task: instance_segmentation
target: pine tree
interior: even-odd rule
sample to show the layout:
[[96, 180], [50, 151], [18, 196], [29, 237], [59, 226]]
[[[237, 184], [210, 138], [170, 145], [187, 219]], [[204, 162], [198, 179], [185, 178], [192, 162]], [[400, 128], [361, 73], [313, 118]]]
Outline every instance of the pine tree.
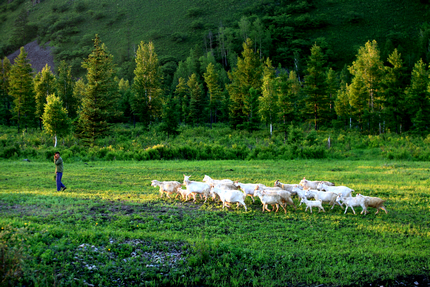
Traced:
[[276, 82], [278, 97], [278, 103], [277, 103], [279, 111], [278, 116], [281, 122], [279, 126], [280, 131], [284, 133], [284, 142], [287, 142], [287, 136], [291, 125], [298, 113], [298, 109], [297, 104], [301, 90], [301, 84], [297, 77], [297, 73], [293, 70], [289, 73], [283, 69], [280, 74], [277, 78], [277, 84]]
[[26, 130], [28, 126], [34, 126], [35, 122], [35, 101], [33, 79], [33, 73], [31, 65], [27, 58], [27, 54], [23, 46], [21, 47], [19, 56], [15, 60], [15, 62], [10, 71], [9, 84], [9, 93], [14, 99], [13, 113], [18, 125], [18, 132], [20, 131], [21, 125], [25, 125]]
[[0, 102], [1, 100], [0, 107], [0, 115], [1, 119], [0, 123], [9, 125], [12, 118], [12, 114], [11, 111], [13, 99], [9, 94], [9, 81], [11, 66], [9, 59], [6, 56], [0, 63]]
[[338, 89], [339, 91], [339, 84], [337, 76], [337, 73], [331, 68], [330, 67], [326, 74], [327, 93], [328, 97], [329, 105], [329, 109], [326, 115], [327, 116], [322, 115], [324, 116], [326, 121], [330, 123], [331, 121], [336, 119], [336, 112], [334, 106], [334, 104], [336, 100], [337, 94]]
[[94, 48], [90, 55], [83, 62], [82, 67], [87, 69], [87, 74], [86, 76], [87, 82], [82, 101], [82, 107], [79, 113], [79, 126], [78, 131], [82, 132], [79, 136], [83, 138], [85, 142], [93, 145], [97, 139], [108, 134], [110, 130], [109, 120], [116, 116], [118, 112], [118, 100], [119, 102], [118, 85], [114, 80], [115, 74], [113, 60], [113, 56], [108, 53], [106, 47], [101, 42], [97, 34], [94, 40]]
[[405, 92], [406, 96], [405, 101], [403, 104], [407, 112], [408, 117], [410, 120], [406, 128], [410, 128], [414, 133], [421, 134], [425, 134], [429, 133], [430, 128], [428, 124], [430, 121], [430, 91], [429, 78], [430, 74], [426, 64], [422, 59], [415, 64], [411, 73], [411, 84], [406, 88]]
[[237, 62], [237, 67], [227, 74], [232, 82], [226, 86], [230, 96], [230, 120], [231, 124], [234, 128], [238, 128], [247, 126], [246, 122], [252, 119], [251, 113], [253, 109], [258, 109], [258, 107], [250, 106], [249, 104], [253, 103], [258, 104], [258, 101], [247, 101], [248, 105], [245, 106], [246, 98], [250, 99], [250, 88], [254, 88], [259, 94], [261, 87], [261, 78], [262, 72], [261, 63], [258, 54], [254, 53], [252, 41], [249, 38], [243, 45], [242, 58], [238, 57]]
[[37, 73], [34, 79], [34, 87], [36, 103], [36, 114], [35, 112], [36, 117], [39, 121], [39, 127], [42, 131], [42, 116], [44, 112], [44, 108], [47, 101], [46, 99], [48, 95], [56, 93], [56, 89], [57, 85], [55, 77], [51, 71], [51, 70], [47, 63], [41, 72]]
[[358, 121], [360, 126], [360, 130], [363, 131], [365, 127], [364, 122], [367, 121], [368, 125], [370, 125], [369, 116], [371, 112], [369, 108], [368, 101], [368, 90], [365, 83], [364, 84], [363, 78], [358, 72], [352, 80], [352, 82], [347, 88], [348, 97], [350, 106], [352, 107], [351, 114], [355, 116]]
[[129, 121], [133, 116], [131, 104], [132, 96], [133, 98], [133, 93], [130, 85], [128, 80], [124, 80], [122, 77], [118, 84], [119, 90], [121, 96], [119, 106], [121, 111], [123, 111], [123, 120], [125, 121]]
[[44, 112], [42, 116], [43, 124], [45, 129], [47, 133], [54, 137], [54, 148], [57, 143], [57, 136], [65, 136], [70, 132], [71, 122], [67, 114], [67, 110], [63, 106], [61, 99], [53, 94], [51, 94], [46, 97], [47, 102], [44, 107]]
[[57, 93], [64, 105], [68, 112], [69, 117], [72, 118], [76, 117], [77, 113], [78, 103], [77, 98], [73, 96], [74, 83], [73, 78], [71, 72], [71, 65], [68, 65], [63, 59], [60, 63], [58, 68]]
[[203, 98], [202, 87], [198, 82], [196, 74], [193, 73], [187, 82], [188, 90], [190, 94], [190, 100], [188, 120], [191, 123], [199, 125], [205, 123], [206, 114], [204, 111], [205, 104]]
[[[383, 64], [380, 58], [380, 53], [375, 39], [373, 42], [368, 41], [365, 46], [360, 48], [356, 59], [349, 68], [350, 73], [354, 76], [353, 81], [357, 84], [360, 82], [360, 90], [356, 84], [356, 88], [351, 91], [360, 91], [359, 94], [353, 95], [350, 94], [350, 99], [359, 96], [364, 98], [359, 100], [357, 99], [350, 102], [353, 109], [357, 109], [358, 108], [351, 103], [360, 103], [359, 109], [361, 109], [360, 115], [362, 120], [368, 120], [367, 124], [369, 131], [375, 131], [378, 118], [376, 114], [380, 113], [381, 107], [380, 103], [381, 97], [380, 93], [381, 87], [381, 83], [384, 69]], [[367, 102], [368, 107], [364, 108], [361, 104], [363, 102]], [[363, 122], [361, 124], [362, 128], [364, 128]], [[358, 77], [361, 79], [354, 79]]]
[[170, 135], [174, 136], [178, 134], [179, 134], [179, 115], [178, 102], [177, 98], [176, 98], [171, 95], [169, 95], [166, 100], [164, 104], [163, 102], [162, 122], [160, 125], [160, 129], [165, 132], [167, 133], [169, 139]]
[[269, 58], [267, 58], [263, 70], [262, 93], [261, 97], [259, 99], [259, 113], [261, 117], [261, 120], [265, 122], [270, 125], [270, 133], [272, 135], [273, 123], [277, 122], [278, 106], [278, 95], [277, 91], [275, 74], [275, 70]]
[[383, 108], [384, 120], [388, 128], [399, 133], [401, 128], [401, 125], [404, 124], [404, 115], [406, 115], [406, 110], [403, 105], [405, 96], [404, 94], [405, 86], [405, 68], [403, 65], [403, 61], [400, 54], [396, 48], [389, 56], [388, 61], [390, 65], [385, 67], [385, 74], [382, 81], [383, 97]]
[[208, 89], [209, 95], [210, 122], [212, 128], [212, 123], [217, 122], [217, 110], [221, 103], [222, 99], [222, 92], [218, 81], [219, 77], [217, 72], [213, 63], [209, 63], [204, 74], [205, 83]]
[[161, 75], [159, 69], [159, 64], [157, 55], [152, 42], [147, 43], [141, 42], [138, 47], [135, 60], [136, 62], [136, 68], [134, 72], [135, 76], [133, 86], [134, 93], [135, 95], [132, 102], [133, 113], [139, 116], [140, 120], [144, 125], [148, 125], [151, 120], [155, 120], [161, 113], [161, 97], [162, 93], [161, 84]]
[[314, 129], [318, 130], [320, 124], [324, 123], [322, 114], [329, 112], [329, 103], [327, 83], [326, 79], [325, 56], [322, 51], [321, 47], [320, 47], [315, 44], [311, 49], [311, 54], [308, 59], [305, 78], [304, 91], [306, 94], [306, 106], [305, 113], [312, 115], [314, 123]]
[[190, 97], [188, 92], [188, 88], [184, 78], [180, 77], [178, 82], [179, 82], [175, 90], [175, 96], [178, 98], [180, 110], [180, 120], [184, 123], [186, 123], [188, 118], [189, 113], [189, 109]]

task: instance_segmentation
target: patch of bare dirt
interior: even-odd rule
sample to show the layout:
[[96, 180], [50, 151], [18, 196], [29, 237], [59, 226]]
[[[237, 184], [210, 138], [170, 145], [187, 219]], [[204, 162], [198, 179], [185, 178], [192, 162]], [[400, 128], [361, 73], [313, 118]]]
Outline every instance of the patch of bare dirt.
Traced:
[[[45, 48], [37, 44], [37, 40], [29, 43], [24, 46], [25, 51], [28, 53], [27, 59], [28, 58], [31, 64], [34, 71], [38, 72], [42, 71], [43, 68], [47, 63], [50, 67], [52, 72], [54, 73], [54, 58], [52, 52], [52, 48], [47, 44]], [[13, 53], [7, 56], [7, 57], [13, 65], [16, 57], [20, 54], [20, 50], [18, 50]]]

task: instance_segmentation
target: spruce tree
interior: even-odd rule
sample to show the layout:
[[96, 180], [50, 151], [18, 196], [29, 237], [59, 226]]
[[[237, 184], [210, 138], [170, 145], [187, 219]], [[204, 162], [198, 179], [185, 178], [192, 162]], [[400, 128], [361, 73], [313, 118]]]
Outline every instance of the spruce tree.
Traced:
[[42, 131], [42, 116], [44, 112], [44, 108], [47, 101], [46, 99], [48, 95], [56, 93], [56, 89], [57, 85], [55, 77], [51, 71], [51, 70], [47, 63], [41, 72], [37, 73], [34, 79], [34, 85], [36, 104], [36, 114], [35, 112], [36, 117], [39, 121], [39, 127]]
[[58, 68], [57, 91], [58, 96], [59, 96], [68, 112], [69, 117], [72, 118], [76, 117], [77, 113], [77, 109], [78, 103], [77, 98], [73, 96], [74, 83], [73, 78], [71, 72], [71, 65], [68, 65], [63, 59], [60, 63]]
[[11, 66], [10, 60], [6, 56], [0, 63], [0, 118], [0, 123], [10, 125], [12, 117], [12, 113], [11, 113], [13, 98], [9, 94], [9, 81]]
[[339, 89], [339, 82], [337, 77], [337, 73], [331, 68], [330, 67], [326, 74], [327, 94], [328, 95], [329, 107], [327, 114], [322, 116], [324, 117], [326, 122], [331, 123], [331, 121], [336, 119], [336, 113], [334, 105], [337, 96], [337, 92]]
[[407, 112], [403, 105], [405, 96], [404, 92], [405, 88], [405, 77], [406, 79], [405, 69], [401, 55], [396, 48], [394, 52], [389, 55], [388, 62], [390, 65], [385, 67], [385, 74], [382, 80], [383, 104], [383, 121], [390, 130], [395, 131], [399, 133], [402, 125], [404, 125], [404, 119]]
[[301, 91], [301, 84], [297, 76], [297, 74], [293, 69], [289, 74], [286, 70], [282, 70], [280, 74], [277, 78], [277, 84], [276, 82], [278, 97], [278, 101], [277, 105], [279, 110], [278, 113], [278, 117], [280, 121], [279, 129], [284, 133], [284, 142], [287, 142], [287, 137], [290, 127], [290, 126], [297, 116], [298, 112], [297, 102], [299, 101], [299, 95]]
[[68, 116], [67, 111], [63, 106], [61, 99], [53, 94], [51, 94], [46, 97], [47, 103], [45, 104], [44, 111], [42, 118], [44, 127], [47, 133], [54, 137], [54, 148], [57, 143], [57, 136], [65, 136], [70, 132], [71, 122]]
[[262, 121], [266, 122], [270, 127], [270, 136], [272, 133], [273, 127], [273, 123], [277, 122], [278, 106], [278, 95], [277, 91], [275, 74], [275, 70], [269, 58], [265, 61], [263, 71], [262, 90], [262, 94], [259, 100], [259, 113], [261, 117]]
[[189, 109], [190, 97], [188, 92], [188, 88], [184, 78], [179, 78], [178, 82], [179, 82], [176, 88], [174, 93], [177, 99], [178, 99], [178, 103], [180, 110], [180, 117], [179, 115], [180, 120], [184, 123], [186, 124], [189, 113]]
[[311, 49], [311, 54], [308, 59], [304, 87], [304, 91], [306, 94], [306, 108], [304, 111], [305, 114], [309, 114], [313, 119], [314, 123], [314, 129], [318, 130], [319, 126], [324, 123], [323, 115], [329, 111], [329, 103], [326, 74], [325, 62], [326, 64], [325, 56], [320, 47], [315, 44]]
[[410, 128], [415, 133], [423, 135], [429, 133], [430, 129], [428, 125], [430, 121], [430, 91], [429, 78], [430, 74], [426, 64], [422, 59], [416, 62], [411, 73], [411, 81], [410, 86], [407, 87], [405, 91], [406, 96], [405, 101], [403, 104], [407, 112], [409, 120], [408, 124], [406, 128]]
[[179, 118], [178, 99], [172, 95], [168, 95], [165, 102], [163, 104], [162, 118], [162, 122], [160, 125], [160, 129], [165, 132], [166, 132], [169, 139], [170, 135], [174, 136], [178, 134], [179, 134]]
[[[237, 66], [230, 72], [228, 74], [231, 83], [226, 86], [230, 96], [230, 123], [235, 128], [242, 128], [247, 126], [246, 122], [253, 118], [250, 116], [253, 110], [259, 107], [250, 106], [251, 103], [258, 104], [258, 101], [249, 101], [251, 95], [249, 90], [252, 88], [259, 93], [261, 89], [261, 83], [262, 69], [259, 55], [253, 51], [253, 45], [251, 40], [247, 39], [243, 46], [242, 58], [238, 57], [237, 62]], [[249, 105], [244, 105], [246, 100]]]
[[13, 109], [14, 119], [16, 120], [18, 127], [18, 132], [20, 131], [21, 125], [25, 125], [26, 130], [28, 126], [34, 126], [35, 122], [35, 100], [33, 80], [33, 73], [31, 65], [27, 57], [27, 53], [23, 47], [21, 47], [19, 56], [15, 60], [10, 72], [9, 83], [9, 93], [13, 98], [14, 105]]
[[188, 122], [192, 123], [195, 125], [199, 125], [204, 123], [206, 118], [206, 114], [204, 110], [205, 104], [202, 91], [203, 90], [201, 84], [198, 82], [196, 74], [193, 73], [187, 82], [188, 89], [190, 96], [190, 102], [189, 109]]
[[161, 84], [161, 74], [159, 68], [158, 58], [152, 42], [147, 43], [141, 42], [138, 47], [135, 60], [136, 62], [136, 67], [134, 71], [135, 76], [133, 86], [134, 96], [132, 103], [133, 113], [139, 116], [140, 121], [145, 125], [149, 124], [151, 120], [155, 120], [161, 113], [161, 97], [162, 93]]
[[222, 92], [219, 83], [219, 77], [217, 72], [213, 63], [209, 63], [204, 74], [205, 83], [208, 89], [209, 95], [210, 122], [212, 128], [212, 123], [217, 122], [217, 115], [218, 107], [220, 107], [222, 99]]
[[79, 126], [80, 136], [88, 143], [92, 145], [95, 143], [95, 140], [108, 134], [110, 130], [110, 119], [114, 118], [118, 113], [118, 101], [119, 99], [118, 86], [114, 79], [115, 75], [113, 60], [113, 56], [108, 53], [104, 44], [102, 44], [97, 34], [94, 40], [94, 47], [90, 55], [82, 62], [82, 67], [87, 69], [87, 74], [86, 76], [87, 82], [82, 100], [82, 107], [79, 113]]

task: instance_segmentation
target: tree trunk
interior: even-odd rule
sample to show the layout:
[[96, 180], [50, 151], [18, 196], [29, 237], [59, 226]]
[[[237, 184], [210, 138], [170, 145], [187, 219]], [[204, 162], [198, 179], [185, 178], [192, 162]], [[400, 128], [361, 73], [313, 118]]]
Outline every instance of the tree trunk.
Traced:
[[55, 139], [54, 143], [54, 147], [58, 146], [57, 145], [57, 137], [58, 136], [54, 135], [54, 139]]

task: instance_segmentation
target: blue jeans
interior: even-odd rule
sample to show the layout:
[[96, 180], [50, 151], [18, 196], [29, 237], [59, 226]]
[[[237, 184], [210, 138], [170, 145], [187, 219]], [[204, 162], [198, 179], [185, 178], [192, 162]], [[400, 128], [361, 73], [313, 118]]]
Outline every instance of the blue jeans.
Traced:
[[61, 188], [65, 187], [61, 181], [62, 175], [64, 173], [60, 172], [57, 172], [56, 175], [56, 181], [57, 187], [57, 191], [60, 191], [61, 189]]

